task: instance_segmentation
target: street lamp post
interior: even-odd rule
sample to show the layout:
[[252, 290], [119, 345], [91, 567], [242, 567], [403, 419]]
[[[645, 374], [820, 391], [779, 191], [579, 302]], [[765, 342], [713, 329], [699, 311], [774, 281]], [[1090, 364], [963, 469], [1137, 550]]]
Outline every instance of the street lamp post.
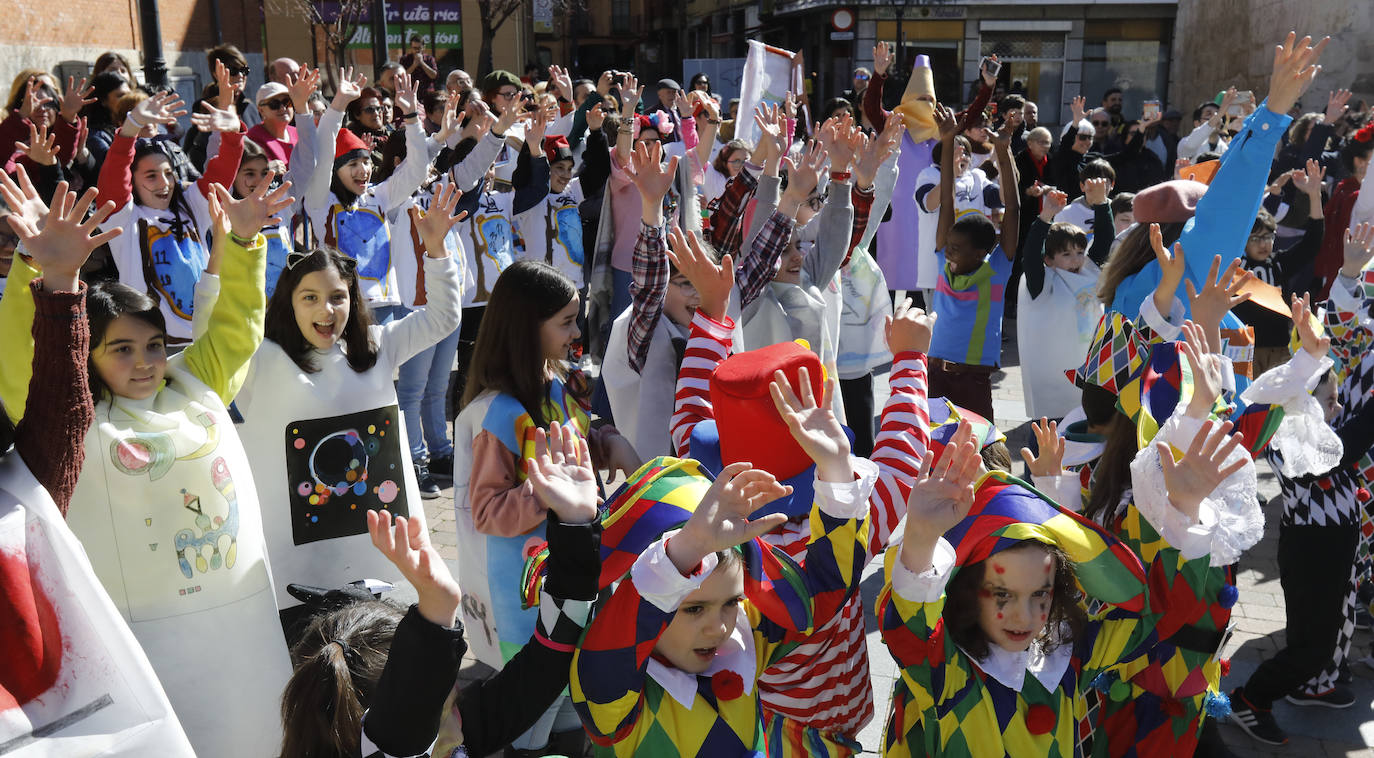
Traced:
[[381, 65], [389, 60], [387, 37], [386, 0], [373, 0], [371, 13], [373, 21], [372, 25], [373, 41], [372, 49], [374, 62], [374, 70], [379, 70]]
[[162, 47], [159, 13], [157, 0], [141, 0], [139, 9], [144, 49], [144, 65], [145, 83], [152, 88], [161, 88], [167, 84], [167, 69]]

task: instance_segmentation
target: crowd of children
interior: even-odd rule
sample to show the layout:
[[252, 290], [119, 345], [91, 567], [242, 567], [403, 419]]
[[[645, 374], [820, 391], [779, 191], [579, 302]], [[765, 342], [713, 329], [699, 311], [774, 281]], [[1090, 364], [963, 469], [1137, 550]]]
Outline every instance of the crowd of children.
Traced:
[[[440, 88], [422, 43], [380, 83], [340, 69], [325, 101], [320, 72], [302, 68], [259, 88], [252, 115], [238, 51], [215, 49], [216, 82], [193, 109], [185, 153], [166, 134], [187, 111], [175, 93], [119, 94], [121, 74], [95, 71], [97, 90], [30, 71], [16, 81], [14, 116], [31, 130], [0, 182], [18, 248], [0, 291], [0, 646], [0, 750], [37, 744], [43, 754], [254, 756], [855, 756], [1220, 756], [1219, 719], [1273, 745], [1287, 741], [1271, 703], [1348, 707], [1352, 631], [1374, 592], [1369, 485], [1374, 415], [1374, 193], [1359, 193], [1374, 149], [1374, 120], [1333, 92], [1326, 113], [1293, 117], [1327, 43], [1291, 34], [1276, 48], [1268, 94], [1229, 133], [1218, 121], [1234, 93], [1199, 108], [1197, 131], [1171, 148], [1205, 155], [1170, 181], [1143, 181], [1159, 118], [1123, 122], [1118, 91], [1090, 114], [1079, 96], [1058, 145], [1020, 93], [996, 101], [995, 56], [966, 111], [936, 101], [929, 59], [919, 55], [898, 108], [881, 107], [893, 51], [880, 42], [861, 108], [840, 99], [816, 123], [796, 96], [726, 120], [709, 87], [658, 80], [653, 107], [633, 73], [575, 80], [557, 65], [537, 87], [504, 70]], [[1223, 682], [1238, 562], [1266, 533], [1255, 466], [1263, 458], [1280, 479], [1279, 565], [1288, 622], [1286, 645], [1243, 682]], [[1018, 479], [991, 395], [1013, 320], [1033, 441]], [[899, 671], [887, 713], [876, 712], [864, 624], [869, 611]], [[456, 576], [432, 542], [423, 504], [451, 482], [457, 535]], [[99, 160], [79, 165], [75, 109], [100, 110]], [[859, 579], [881, 559], [883, 589], [867, 607]], [[457, 681], [467, 652], [495, 673], [473, 684]], [[376, 597], [402, 582], [418, 599], [408, 610]], [[882, 717], [881, 745], [860, 745], [860, 730]], [[105, 632], [97, 649], [77, 644], [95, 619]], [[876, 415], [873, 379], [888, 379]]]

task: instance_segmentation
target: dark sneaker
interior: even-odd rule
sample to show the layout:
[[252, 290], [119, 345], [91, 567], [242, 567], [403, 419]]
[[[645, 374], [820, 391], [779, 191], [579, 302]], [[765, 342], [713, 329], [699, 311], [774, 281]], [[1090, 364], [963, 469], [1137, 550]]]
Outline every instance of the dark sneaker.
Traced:
[[1276, 722], [1270, 709], [1262, 709], [1252, 706], [1244, 697], [1242, 689], [1238, 688], [1230, 694], [1232, 712], [1230, 717], [1232, 721], [1252, 738], [1271, 745], [1285, 745], [1289, 739]]
[[432, 457], [429, 462], [427, 467], [432, 478], [439, 482], [451, 483], [453, 481], [454, 461], [452, 454], [436, 457]]
[[422, 499], [434, 499], [440, 497], [440, 488], [429, 473], [427, 467], [423, 464], [415, 464], [416, 474], [419, 489]]
[[1357, 604], [1355, 614], [1355, 630], [1370, 630], [1372, 625], [1370, 612], [1368, 608]]
[[1317, 706], [1335, 709], [1343, 709], [1352, 706], [1355, 702], [1355, 696], [1352, 689], [1348, 686], [1338, 683], [1327, 691], [1314, 695], [1299, 690], [1288, 695], [1287, 700], [1295, 705], [1304, 706]]

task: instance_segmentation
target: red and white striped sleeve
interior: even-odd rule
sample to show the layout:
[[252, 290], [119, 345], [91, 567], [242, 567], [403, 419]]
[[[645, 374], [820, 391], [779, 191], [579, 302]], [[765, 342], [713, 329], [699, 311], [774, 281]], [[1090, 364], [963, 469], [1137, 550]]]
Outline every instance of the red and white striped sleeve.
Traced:
[[678, 457], [687, 456], [691, 434], [697, 423], [714, 419], [709, 390], [711, 376], [718, 365], [727, 358], [731, 350], [731, 334], [735, 324], [728, 316], [719, 322], [697, 309], [691, 323], [689, 339], [679, 372], [675, 395], [674, 412], [670, 421], [670, 435]]
[[907, 501], [922, 459], [930, 445], [928, 408], [926, 354], [909, 351], [896, 355], [889, 378], [890, 395], [883, 408], [880, 426], [870, 458], [879, 468], [879, 479], [870, 500], [871, 523], [869, 556], [876, 556], [885, 550], [897, 525], [906, 513]]

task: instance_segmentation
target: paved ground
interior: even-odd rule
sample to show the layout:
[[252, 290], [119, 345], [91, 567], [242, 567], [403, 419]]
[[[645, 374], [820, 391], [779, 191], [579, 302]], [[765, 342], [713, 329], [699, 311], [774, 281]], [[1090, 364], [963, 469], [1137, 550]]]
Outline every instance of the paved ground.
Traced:
[[[1221, 725], [1222, 737], [1235, 755], [1244, 758], [1313, 758], [1343, 756], [1374, 758], [1374, 670], [1360, 663], [1353, 664], [1356, 706], [1343, 711], [1293, 706], [1283, 701], [1275, 705], [1275, 716], [1290, 735], [1289, 745], [1276, 748], [1256, 742], [1231, 724]], [[1272, 655], [1284, 641], [1283, 593], [1279, 583], [1276, 559], [1278, 504], [1265, 508], [1270, 529], [1265, 539], [1243, 557], [1238, 582], [1240, 598], [1233, 611], [1238, 627], [1226, 653], [1232, 660], [1232, 670], [1224, 685], [1228, 689], [1242, 683], [1263, 659]], [[859, 736], [868, 756], [880, 748], [883, 716], [886, 711], [891, 684], [897, 675], [895, 664], [882, 643], [871, 610], [882, 584], [881, 563], [876, 563], [863, 575], [862, 595], [868, 608], [868, 639], [878, 715]], [[1026, 444], [1029, 434], [1021, 392], [1019, 367], [1014, 343], [1004, 349], [1004, 370], [994, 375], [994, 404], [997, 425], [1007, 432], [1012, 450]], [[425, 504], [435, 545], [456, 570], [457, 547], [451, 489], [445, 489], [441, 497]], [[1267, 466], [1260, 465], [1260, 494], [1272, 498], [1277, 494], [1277, 486]], [[1352, 649], [1355, 659], [1363, 656], [1374, 642], [1369, 632], [1358, 632]], [[488, 673], [482, 665], [470, 660], [464, 668], [464, 677], [480, 677]], [[886, 374], [875, 379], [879, 409], [886, 394]]]

